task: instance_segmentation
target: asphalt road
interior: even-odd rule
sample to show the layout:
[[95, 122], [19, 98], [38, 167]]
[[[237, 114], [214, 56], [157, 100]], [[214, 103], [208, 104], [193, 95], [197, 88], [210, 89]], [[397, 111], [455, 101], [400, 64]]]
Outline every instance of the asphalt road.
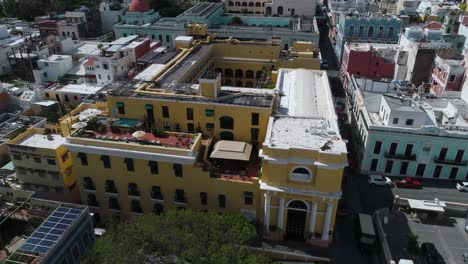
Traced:
[[394, 195], [398, 195], [404, 198], [428, 200], [433, 200], [437, 198], [442, 201], [445, 201], [466, 204], [468, 209], [468, 192], [461, 192], [456, 189], [455, 186], [446, 187], [424, 186], [426, 183], [422, 182], [423, 188], [421, 189], [413, 189], [393, 188], [392, 191]]

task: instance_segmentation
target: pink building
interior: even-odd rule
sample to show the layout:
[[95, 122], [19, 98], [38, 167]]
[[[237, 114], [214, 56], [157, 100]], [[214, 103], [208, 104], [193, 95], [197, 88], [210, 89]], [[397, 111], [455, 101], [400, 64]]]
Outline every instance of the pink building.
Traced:
[[344, 75], [347, 72], [352, 75], [352, 74], [373, 79], [380, 79], [384, 78], [393, 79], [395, 71], [395, 66], [398, 53], [398, 46], [391, 44], [378, 44], [356, 43], [351, 43], [353, 44], [346, 43], [344, 48], [342, 62], [341, 70]]
[[465, 71], [464, 65], [464, 61], [462, 58], [458, 59], [445, 59], [436, 55], [434, 67], [432, 72], [431, 83], [431, 92], [435, 94], [442, 94], [447, 91], [461, 91], [464, 79]]

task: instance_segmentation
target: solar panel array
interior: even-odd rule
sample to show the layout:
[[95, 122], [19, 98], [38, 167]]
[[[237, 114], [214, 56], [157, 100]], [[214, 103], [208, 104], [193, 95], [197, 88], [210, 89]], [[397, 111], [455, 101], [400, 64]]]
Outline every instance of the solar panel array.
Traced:
[[40, 227], [33, 232], [33, 233], [20, 248], [20, 250], [36, 253], [43, 254], [47, 253], [62, 236], [67, 229], [82, 214], [83, 209], [64, 207], [63, 206], [58, 208], [48, 217], [46, 221], [42, 223]]

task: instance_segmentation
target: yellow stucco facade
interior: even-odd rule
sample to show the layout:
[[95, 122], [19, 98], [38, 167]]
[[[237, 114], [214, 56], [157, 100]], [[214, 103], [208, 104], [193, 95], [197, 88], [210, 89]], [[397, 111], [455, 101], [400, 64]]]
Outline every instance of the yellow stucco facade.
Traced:
[[[256, 71], [264, 71], [267, 64], [273, 86], [280, 87], [282, 83], [276, 69], [283, 67], [300, 68], [317, 67], [307, 59], [313, 47], [305, 43], [299, 43], [295, 50], [306, 54], [282, 56], [279, 47], [252, 43], [224, 43], [199, 44], [210, 45], [207, 57], [200, 58], [205, 64], [194, 63], [179, 77], [184, 80], [196, 78], [197, 87], [192, 87], [181, 92], [165, 85], [157, 86], [179, 69], [173, 65], [183, 63], [198, 50], [190, 48], [176, 57], [152, 78], [153, 82], [144, 82], [111, 91], [105, 104], [94, 105], [82, 104], [61, 120], [61, 131], [67, 138], [65, 145], [70, 151], [74, 172], [77, 176], [82, 202], [89, 205], [101, 221], [124, 220], [134, 215], [174, 209], [188, 209], [240, 213], [264, 226], [264, 236], [271, 239], [298, 238], [316, 240], [329, 243], [335, 220], [336, 207], [341, 193], [341, 179], [346, 160], [346, 151], [324, 151], [316, 148], [278, 147], [271, 143], [273, 121], [272, 116], [277, 116], [281, 97], [278, 91], [266, 88], [256, 89], [226, 85], [229, 78], [224, 76], [228, 68], [234, 75], [238, 68], [243, 72], [242, 81], [255, 80]], [[87, 120], [87, 127], [72, 126], [81, 120], [77, 117], [90, 109], [96, 113]], [[229, 149], [225, 149], [225, 158], [213, 157], [214, 149], [220, 150], [222, 141], [234, 142]], [[329, 89], [327, 77], [319, 71], [309, 71], [327, 82], [315, 89]], [[246, 77], [247, 70], [254, 73], [254, 78]], [[213, 74], [206, 75], [203, 69], [210, 69]], [[231, 158], [232, 154], [243, 154], [237, 158]]]

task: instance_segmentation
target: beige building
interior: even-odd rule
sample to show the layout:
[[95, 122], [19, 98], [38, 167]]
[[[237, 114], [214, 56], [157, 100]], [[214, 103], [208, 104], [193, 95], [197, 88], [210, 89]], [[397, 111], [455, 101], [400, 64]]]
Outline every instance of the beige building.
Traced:
[[64, 146], [65, 138], [57, 134], [45, 134], [45, 129], [32, 128], [8, 142], [11, 159], [13, 162], [18, 179], [25, 190], [30, 190], [36, 192], [37, 197], [61, 201], [74, 202], [79, 202], [79, 196], [78, 189], [76, 185], [76, 178], [73, 172], [72, 162], [68, 151]]

